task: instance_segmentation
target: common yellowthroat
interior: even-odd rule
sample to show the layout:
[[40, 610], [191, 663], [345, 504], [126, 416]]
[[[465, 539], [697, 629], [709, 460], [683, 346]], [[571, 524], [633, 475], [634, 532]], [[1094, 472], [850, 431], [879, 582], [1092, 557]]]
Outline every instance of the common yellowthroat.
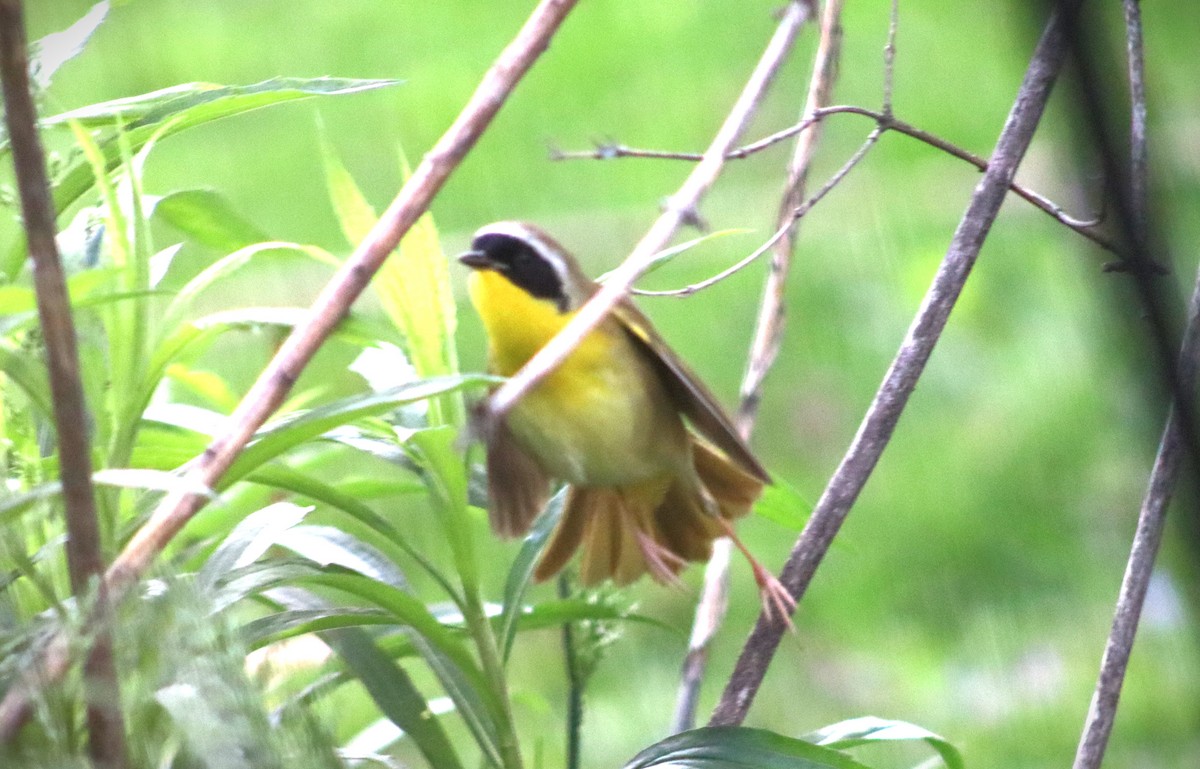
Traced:
[[[770, 479], [713, 396], [627, 298], [551, 374], [519, 401], [486, 439], [491, 528], [503, 536], [524, 535], [547, 500], [551, 478], [570, 484], [562, 517], [534, 573], [537, 580], [553, 577], [582, 546], [581, 581], [591, 585], [607, 578], [626, 585], [647, 571], [658, 582], [673, 583], [687, 562], [707, 560], [714, 539], [729, 535], [750, 561], [767, 613], [787, 620], [796, 603], [787, 591], [738, 541], [729, 522], [746, 514]], [[532, 224], [511, 221], [489, 224], [475, 233], [471, 248], [458, 259], [472, 269], [468, 291], [487, 332], [489, 369], [505, 377], [513, 374], [556, 334], [599, 288], [560, 244]]]

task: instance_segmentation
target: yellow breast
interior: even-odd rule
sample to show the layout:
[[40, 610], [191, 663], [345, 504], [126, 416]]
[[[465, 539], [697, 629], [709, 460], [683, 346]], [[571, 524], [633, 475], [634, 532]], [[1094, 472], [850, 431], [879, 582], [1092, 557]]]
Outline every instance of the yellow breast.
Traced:
[[[512, 411], [508, 421], [518, 442], [553, 476], [573, 483], [589, 485], [618, 485], [674, 471], [685, 461], [687, 440], [682, 420], [653, 367], [616, 321], [609, 319], [587, 337], [565, 362], [524, 398]], [[475, 271], [469, 281], [470, 296], [483, 321], [489, 340], [489, 362], [494, 373], [511, 376], [573, 317], [573, 312], [561, 313], [552, 301], [536, 299], [495, 271]]]

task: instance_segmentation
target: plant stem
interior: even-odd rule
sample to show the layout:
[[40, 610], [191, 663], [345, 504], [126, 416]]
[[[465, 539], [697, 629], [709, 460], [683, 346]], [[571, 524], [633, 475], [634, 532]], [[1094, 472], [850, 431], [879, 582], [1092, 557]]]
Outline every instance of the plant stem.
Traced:
[[[544, 51], [577, 0], [542, 0], [514, 39], [499, 56], [453, 124], [425, 156], [376, 225], [318, 297], [304, 322], [296, 327], [234, 412], [227, 429], [194, 464], [179, 488], [215, 487], [254, 433], [280, 405], [308, 362], [344, 317], [389, 253], [424, 211], [492, 121], [518, 83]], [[104, 587], [115, 602], [141, 577], [152, 561], [204, 504], [206, 498], [182, 490], [168, 495], [105, 573]], [[49, 681], [60, 680], [69, 667], [68, 645], [61, 631], [50, 637], [35, 663], [36, 673], [30, 668], [8, 691], [0, 703], [0, 743], [11, 737], [27, 717], [32, 693]], [[4, 9], [16, 5], [15, 0], [2, 0]]]
[[[819, 565], [882, 454], [936, 344], [1004, 200], [1009, 184], [1038, 124], [1067, 51], [1063, 16], [1075, 13], [1079, 0], [1066, 2], [1051, 17], [1033, 55], [1022, 84], [983, 177], [975, 189], [946, 254], [914, 320], [848, 450], [813, 511], [782, 572], [781, 581], [798, 600], [803, 597]], [[784, 626], [762, 615], [747, 641], [709, 724], [713, 726], [740, 724], [746, 716], [781, 639]]]
[[[0, 78], [3, 84], [5, 119], [11, 144], [29, 252], [32, 261], [38, 309], [51, 388], [68, 537], [66, 551], [72, 592], [83, 605], [96, 584], [94, 610], [99, 619], [84, 668], [90, 758], [100, 769], [118, 769], [126, 764], [125, 734], [113, 654], [107, 592], [101, 580], [104, 564], [93, 486], [87, 411], [81, 380], [75, 329], [66, 283], [55, 239], [56, 221], [28, 76], [29, 64], [21, 0], [0, 0]], [[23, 719], [24, 712], [3, 736], [12, 737]]]
[[[573, 622], [564, 622], [561, 629], [561, 639], [564, 656], [564, 664], [568, 685], [568, 694], [566, 724], [566, 744], [565, 769], [579, 769], [580, 762], [581, 734], [583, 715], [583, 695], [584, 683], [580, 671]], [[558, 597], [565, 600], [570, 597], [572, 593], [569, 576], [564, 572], [559, 574], [556, 584]]]

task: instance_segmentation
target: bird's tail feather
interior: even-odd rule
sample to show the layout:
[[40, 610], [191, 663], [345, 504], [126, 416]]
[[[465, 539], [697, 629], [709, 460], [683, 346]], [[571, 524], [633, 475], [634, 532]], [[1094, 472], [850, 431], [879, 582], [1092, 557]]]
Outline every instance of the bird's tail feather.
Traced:
[[659, 582], [672, 582], [687, 561], [704, 561], [709, 557], [713, 540], [727, 531], [717, 517], [731, 520], [746, 515], [761, 492], [763, 481], [739, 468], [720, 451], [701, 439], [694, 437], [692, 447], [694, 475], [660, 478], [627, 487], [570, 487], [564, 506], [563, 516], [535, 570], [535, 580], [544, 580], [559, 572], [579, 547], [583, 549], [579, 578], [585, 585], [595, 584], [610, 578], [619, 585], [629, 584], [647, 571]]

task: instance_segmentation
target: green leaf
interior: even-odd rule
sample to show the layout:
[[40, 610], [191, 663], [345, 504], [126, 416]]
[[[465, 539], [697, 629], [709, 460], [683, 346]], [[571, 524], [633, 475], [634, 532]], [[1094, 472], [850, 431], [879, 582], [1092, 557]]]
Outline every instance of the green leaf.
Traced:
[[40, 357], [18, 348], [5, 341], [0, 340], [0, 370], [26, 394], [34, 408], [46, 418], [52, 417], [52, 409], [49, 379], [44, 365]]
[[359, 629], [350, 628], [322, 633], [322, 637], [342, 658], [362, 683], [383, 714], [409, 735], [430, 766], [449, 769], [461, 769], [461, 763], [453, 747], [437, 719], [430, 717], [429, 704], [417, 689], [408, 675], [397, 663], [383, 654], [365, 632]]
[[317, 247], [287, 242], [257, 242], [227, 255], [207, 267], [182, 287], [164, 314], [164, 325], [171, 327], [176, 324], [198, 295], [238, 271], [256, 257], [262, 255], [274, 255], [279, 256], [299, 253], [316, 261], [332, 267], [337, 265], [336, 259], [326, 251]]
[[158, 200], [153, 211], [155, 215], [196, 242], [221, 252], [233, 252], [256, 243], [272, 240], [254, 225], [240, 215], [224, 195], [212, 190], [195, 189], [175, 192]]
[[742, 727], [705, 727], [672, 736], [644, 750], [625, 765], [624, 769], [648, 769], [652, 767], [677, 767], [689, 769], [869, 769], [860, 763], [840, 752], [805, 741], [786, 737], [769, 731]]
[[[420, 377], [453, 374], [459, 370], [454, 338], [456, 327], [456, 306], [451, 289], [447, 261], [442, 252], [438, 233], [431, 214], [427, 212], [417, 220], [403, 238], [396, 253], [386, 260], [372, 282], [384, 311], [401, 334], [410, 361]], [[435, 400], [431, 405], [430, 425], [463, 424], [464, 408], [460, 396]]]
[[917, 740], [927, 742], [938, 754], [948, 769], [964, 769], [964, 761], [958, 749], [946, 739], [922, 727], [908, 722], [866, 716], [838, 722], [806, 735], [805, 739], [817, 744], [838, 749], [845, 749], [876, 742]]
[[[399, 633], [375, 639], [378, 648], [382, 650], [388, 659], [398, 659], [419, 654], [434, 673], [454, 704], [454, 708], [470, 730], [487, 761], [498, 769], [502, 766], [493, 712], [497, 704], [494, 698], [484, 699], [489, 690], [481, 688], [478, 670], [472, 666], [465, 668], [454, 659], [454, 655], [447, 654], [444, 646], [431, 641], [424, 633]], [[286, 605], [309, 608], [324, 606], [319, 599], [303, 590], [274, 589], [270, 598]], [[341, 621], [333, 617], [321, 618], [317, 621], [333, 623]], [[375, 619], [371, 620], [356, 624], [375, 624]], [[344, 619], [349, 624], [360, 617]]]
[[425, 471], [423, 476], [426, 481], [453, 554], [459, 578], [468, 594], [479, 587], [479, 566], [475, 551], [467, 495], [468, 483], [464, 461], [457, 451], [458, 433], [453, 429], [446, 426], [421, 430], [411, 435], [408, 443], [414, 458]]
[[198, 580], [201, 585], [211, 587], [235, 569], [246, 566], [255, 561], [289, 529], [299, 524], [313, 508], [300, 506], [287, 502], [280, 502], [251, 513], [238, 523], [207, 560], [199, 571]]
[[407, 625], [427, 640], [466, 674], [474, 689], [486, 690], [481, 672], [466, 648], [456, 636], [433, 616], [421, 601], [409, 593], [354, 573], [316, 571], [299, 577], [298, 582], [325, 586], [356, 596], [388, 612], [398, 624]]
[[457, 375], [417, 381], [379, 393], [368, 393], [350, 397], [307, 411], [290, 414], [263, 428], [252, 443], [239, 456], [222, 481], [222, 488], [295, 446], [319, 436], [333, 428], [364, 417], [381, 415], [401, 406], [465, 387], [493, 383], [496, 378], [478, 375]]
[[352, 247], [358, 246], [378, 220], [378, 216], [361, 191], [344, 165], [322, 129], [321, 134], [321, 148], [327, 188], [331, 203], [343, 234], [348, 244]]
[[495, 769], [503, 769], [504, 764], [499, 747], [499, 738], [492, 712], [498, 706], [494, 697], [489, 700], [491, 709], [481, 694], [492, 691], [477, 685], [465, 677], [461, 669], [457, 666], [439, 649], [433, 646], [425, 637], [412, 637], [413, 645], [434, 672], [472, 734], [483, 755]]
[[379, 609], [354, 607], [331, 607], [319, 609], [289, 609], [258, 618], [245, 624], [241, 629], [247, 644], [255, 648], [305, 634], [328, 630], [369, 625], [392, 625], [395, 621]]
[[812, 509], [812, 505], [797, 489], [781, 479], [775, 478], [772, 483], [764, 488], [762, 496], [754, 505], [754, 513], [793, 531], [800, 531], [804, 526]]
[[[277, 78], [246, 86], [229, 86], [206, 83], [189, 83], [141, 95], [91, 105], [42, 120], [42, 126], [59, 126], [74, 120], [89, 128], [114, 128], [119, 124], [125, 125], [127, 150], [135, 153], [153, 138], [163, 138], [215, 121], [277, 104], [316, 97], [358, 93], [399, 84], [394, 80], [360, 80], [323, 77], [311, 79]], [[60, 214], [79, 200], [96, 182], [97, 176], [87, 162], [75, 162], [65, 170], [54, 190], [55, 207]], [[120, 164], [121, 150], [116, 140], [110, 137], [100, 142], [102, 169], [111, 170]], [[11, 281], [20, 269], [25, 257], [24, 243], [6, 253], [0, 269]]]
[[330, 526], [295, 526], [279, 534], [277, 544], [322, 566], [336, 565], [402, 590], [409, 590], [408, 582], [401, 570], [376, 548], [341, 530]]
[[53, 116], [42, 121], [45, 126], [57, 126], [74, 119], [89, 128], [112, 127], [120, 123], [132, 130], [153, 126], [170, 121], [176, 121], [170, 133], [176, 133], [195, 126], [277, 104], [311, 97], [357, 93], [400, 84], [397, 80], [369, 80], [322, 77], [318, 78], [274, 78], [251, 85], [224, 85], [200, 82], [182, 84], [143, 94], [90, 105]]
[[[304, 579], [320, 573], [320, 569], [310, 562], [297, 559], [276, 558], [257, 561], [235, 568], [217, 577], [211, 588], [210, 599], [214, 614], [248, 597], [259, 595], [282, 586], [293, 585]], [[394, 618], [389, 616], [389, 622], [395, 624]]]
[[[182, 491], [186, 493], [212, 497], [213, 491], [171, 472], [147, 469], [108, 468], [94, 472], [92, 478], [94, 484], [119, 488], [134, 488], [155, 491]], [[38, 485], [26, 492], [0, 498], [0, 524], [20, 515], [39, 502], [56, 498], [62, 494], [62, 482], [57, 480]]]
[[107, 468], [93, 472], [93, 482], [99, 485], [105, 485], [120, 488], [140, 489], [150, 491], [176, 492], [207, 497], [211, 500], [215, 497], [215, 492], [201, 484], [173, 472], [168, 472], [156, 469], [134, 468]]
[[566, 492], [565, 487], [553, 497], [531, 528], [509, 570], [505, 583], [502, 614], [498, 634], [502, 658], [506, 663], [510, 655], [524, 596], [532, 579], [535, 568], [552, 532], [561, 518]]
[[[454, 594], [445, 578], [428, 559], [424, 557], [392, 523], [363, 502], [351, 483], [341, 484], [336, 488], [317, 479], [311, 474], [278, 464], [262, 466], [245, 478], [251, 482], [286, 490], [330, 507], [345, 514], [377, 536], [376, 542], [394, 544], [399, 550], [413, 559], [453, 596]], [[424, 487], [419, 485], [406, 486], [397, 482], [388, 485], [389, 491], [417, 492], [424, 491]], [[351, 521], [345, 521], [340, 525], [347, 526]]]

